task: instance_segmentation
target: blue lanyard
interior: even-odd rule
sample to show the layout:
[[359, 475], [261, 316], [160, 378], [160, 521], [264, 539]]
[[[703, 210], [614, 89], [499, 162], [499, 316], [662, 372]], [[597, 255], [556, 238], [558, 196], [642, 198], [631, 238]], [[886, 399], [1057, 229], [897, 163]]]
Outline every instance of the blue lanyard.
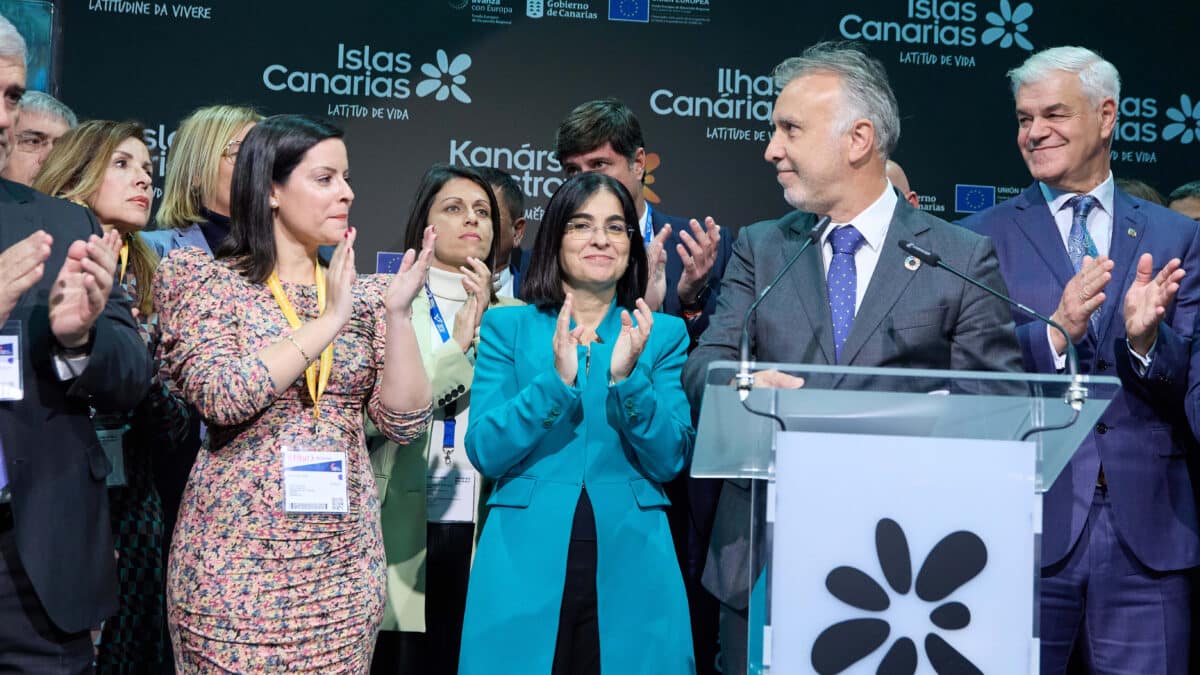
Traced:
[[431, 319], [440, 336], [444, 343], [450, 341], [451, 336], [446, 326], [443, 316], [438, 307], [435, 297], [427, 283], [425, 283], [425, 290], [430, 307], [430, 313]]
[[652, 210], [648, 202], [646, 205], [646, 224], [644, 230], [644, 241], [647, 246], [650, 244], [654, 236], [652, 220]]
[[[444, 415], [443, 428], [443, 446], [444, 460], [447, 465], [452, 464], [452, 454], [455, 448], [456, 414], [457, 403], [455, 400], [443, 408]], [[425, 290], [430, 307], [430, 316], [433, 323], [444, 343], [449, 342], [451, 338], [442, 314], [437, 304], [435, 297], [427, 283], [425, 283]]]

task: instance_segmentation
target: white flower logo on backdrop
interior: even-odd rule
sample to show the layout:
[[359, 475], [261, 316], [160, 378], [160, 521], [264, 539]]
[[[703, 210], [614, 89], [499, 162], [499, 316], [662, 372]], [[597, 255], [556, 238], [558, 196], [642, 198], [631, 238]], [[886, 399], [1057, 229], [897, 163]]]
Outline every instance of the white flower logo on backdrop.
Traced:
[[424, 97], [436, 92], [435, 98], [439, 101], [444, 101], [452, 95], [458, 101], [464, 103], [471, 103], [471, 98], [461, 87], [466, 81], [466, 76], [462, 74], [470, 67], [472, 62], [470, 56], [464, 53], [457, 55], [451, 62], [445, 50], [439, 49], [436, 54], [437, 64], [426, 63], [421, 66], [421, 71], [427, 78], [418, 83], [416, 90], [417, 96]]
[[992, 25], [982, 33], [981, 40], [983, 44], [991, 44], [999, 40], [1001, 48], [1009, 48], [1015, 41], [1018, 46], [1028, 51], [1033, 51], [1033, 45], [1023, 34], [1029, 29], [1026, 21], [1033, 13], [1033, 6], [1028, 2], [1023, 2], [1013, 9], [1010, 4], [1009, 0], [1001, 0], [998, 14], [994, 12], [988, 12], [985, 17], [987, 22]]
[[1172, 122], [1163, 129], [1162, 138], [1169, 141], [1179, 137], [1180, 143], [1189, 144], [1194, 140], [1200, 142], [1200, 98], [1193, 104], [1187, 93], [1180, 96], [1180, 103], [1178, 108], [1168, 107], [1165, 114]]

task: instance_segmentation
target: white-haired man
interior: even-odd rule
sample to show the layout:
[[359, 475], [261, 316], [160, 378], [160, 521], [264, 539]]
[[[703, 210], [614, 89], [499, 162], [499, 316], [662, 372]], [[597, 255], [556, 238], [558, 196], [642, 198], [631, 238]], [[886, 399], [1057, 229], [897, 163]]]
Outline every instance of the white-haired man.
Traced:
[[[1189, 343], [1200, 300], [1200, 226], [1165, 208], [1133, 197], [1116, 188], [1110, 166], [1110, 148], [1118, 112], [1120, 80], [1114, 65], [1082, 47], [1056, 47], [1035, 54], [1009, 73], [1016, 105], [1018, 147], [1035, 182], [1023, 194], [964, 220], [965, 225], [994, 239], [1007, 285], [1016, 299], [1052, 317], [1066, 329], [1078, 350], [1081, 372], [1121, 377], [1122, 389], [1044, 497], [1043, 516], [1040, 628], [1042, 673], [1063, 673], [1074, 651], [1091, 672], [1181, 674], [1188, 670], [1190, 569], [1200, 563], [1200, 530], [1186, 456], [1195, 446], [1182, 406], [1188, 383]], [[1027, 371], [1053, 373], [1065, 366], [1065, 339], [1039, 322], [1020, 316], [1018, 332]]]

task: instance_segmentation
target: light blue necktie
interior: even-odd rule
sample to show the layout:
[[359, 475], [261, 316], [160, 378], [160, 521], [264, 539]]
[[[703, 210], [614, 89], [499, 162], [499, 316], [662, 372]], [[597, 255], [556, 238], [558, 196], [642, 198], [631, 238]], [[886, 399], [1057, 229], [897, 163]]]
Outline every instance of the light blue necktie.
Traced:
[[864, 236], [852, 224], [836, 228], [828, 237], [833, 250], [833, 254], [827, 274], [827, 285], [833, 332], [836, 361], [840, 363], [841, 351], [851, 329], [855, 314], [857, 283], [857, 273], [855, 259], [855, 253], [864, 242]]
[[1068, 236], [1067, 244], [1068, 252], [1076, 273], [1081, 270], [1084, 256], [1097, 257], [1098, 251], [1087, 227], [1087, 219], [1090, 212], [1098, 203], [1097, 199], [1090, 195], [1076, 195], [1066, 202], [1073, 210], [1072, 224]]
[[[1068, 200], [1067, 205], [1071, 207], [1073, 211], [1071, 228], [1068, 235], [1067, 244], [1068, 253], [1076, 273], [1081, 270], [1084, 256], [1098, 257], [1098, 250], [1087, 227], [1087, 219], [1090, 212], [1098, 204], [1098, 200], [1090, 195], [1077, 195]], [[1089, 316], [1089, 326], [1093, 332], [1098, 331], [1101, 309], [1099, 308]]]

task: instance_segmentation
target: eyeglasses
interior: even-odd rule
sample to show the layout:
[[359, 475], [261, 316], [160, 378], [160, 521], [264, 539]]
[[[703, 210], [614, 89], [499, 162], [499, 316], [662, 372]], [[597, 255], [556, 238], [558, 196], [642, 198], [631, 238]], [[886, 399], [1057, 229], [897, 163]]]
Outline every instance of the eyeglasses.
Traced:
[[36, 132], [24, 132], [16, 137], [16, 147], [24, 152], [35, 153], [50, 149], [53, 145], [54, 139], [45, 134]]
[[236, 159], [239, 152], [242, 141], [234, 139], [227, 143], [223, 152], [222, 151], [222, 156], [230, 159]]
[[566, 223], [565, 230], [565, 236], [577, 240], [586, 240], [592, 238], [597, 230], [606, 234], [609, 240], [615, 242], [628, 241], [632, 233], [632, 229], [626, 223], [619, 221], [612, 221], [602, 224], [596, 224], [580, 221], [575, 221]]

